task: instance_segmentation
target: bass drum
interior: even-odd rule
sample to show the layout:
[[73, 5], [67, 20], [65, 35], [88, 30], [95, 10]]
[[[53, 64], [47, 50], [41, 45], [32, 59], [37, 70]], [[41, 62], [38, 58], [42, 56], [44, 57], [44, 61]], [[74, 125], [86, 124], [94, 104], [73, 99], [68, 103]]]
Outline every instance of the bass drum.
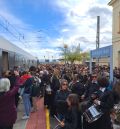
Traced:
[[103, 114], [98, 107], [99, 106], [93, 105], [87, 109], [86, 110], [83, 114], [83, 118], [84, 116], [85, 118], [89, 124], [90, 123], [91, 123], [99, 119]]

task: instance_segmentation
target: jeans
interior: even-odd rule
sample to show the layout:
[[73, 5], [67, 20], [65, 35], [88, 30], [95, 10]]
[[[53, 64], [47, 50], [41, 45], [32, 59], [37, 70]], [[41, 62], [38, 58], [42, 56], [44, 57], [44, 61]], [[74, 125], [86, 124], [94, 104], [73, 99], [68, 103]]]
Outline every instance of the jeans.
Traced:
[[30, 94], [28, 94], [24, 93], [22, 97], [23, 97], [23, 101], [24, 105], [25, 115], [29, 116], [31, 111], [31, 107], [30, 98]]

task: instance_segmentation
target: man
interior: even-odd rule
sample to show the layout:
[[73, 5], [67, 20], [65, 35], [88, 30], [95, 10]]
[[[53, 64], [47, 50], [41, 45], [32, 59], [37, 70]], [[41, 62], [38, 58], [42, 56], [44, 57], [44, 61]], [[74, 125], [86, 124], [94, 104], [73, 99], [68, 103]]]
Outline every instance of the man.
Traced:
[[107, 78], [103, 77], [99, 77], [97, 80], [97, 82], [99, 86], [99, 90], [95, 93], [94, 94], [94, 98], [92, 98], [92, 102], [91, 105], [95, 104], [100, 111], [102, 112], [102, 116], [93, 122], [91, 123], [85, 121], [85, 118], [84, 121], [83, 125], [84, 129], [113, 129], [110, 116], [110, 110], [113, 108], [114, 104], [114, 100], [113, 96], [112, 91], [107, 90], [108, 84], [109, 86], [109, 80], [108, 82]]

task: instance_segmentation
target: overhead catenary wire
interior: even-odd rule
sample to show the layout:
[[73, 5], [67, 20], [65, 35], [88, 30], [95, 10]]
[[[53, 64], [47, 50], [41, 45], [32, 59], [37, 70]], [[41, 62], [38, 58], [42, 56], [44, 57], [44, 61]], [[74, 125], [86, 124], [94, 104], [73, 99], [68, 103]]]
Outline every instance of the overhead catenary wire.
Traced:
[[[1, 21], [3, 22], [0, 22], [0, 26], [3, 28], [5, 28], [3, 29], [7, 32], [17, 40], [21, 42], [23, 46], [24, 44], [25, 48], [27, 47], [28, 48], [32, 48], [31, 44], [29, 43], [32, 42], [36, 42], [36, 39], [35, 41], [30, 40], [32, 41], [27, 41], [25, 38], [24, 34], [22, 34], [22, 33], [18, 31], [19, 30], [15, 28], [12, 24], [8, 22], [8, 20], [1, 15], [0, 16], [0, 21]], [[38, 31], [34, 31], [37, 32], [44, 32], [47, 30], [39, 29]], [[87, 34], [87, 37], [89, 36], [90, 39], [93, 39], [94, 37], [93, 38], [91, 34], [89, 34], [91, 35]], [[38, 40], [43, 38], [43, 36], [39, 37], [38, 36]], [[27, 28], [25, 29], [24, 27], [23, 30], [26, 29], [24, 30], [29, 30]], [[85, 35], [80, 35], [82, 38], [82, 36], [85, 37], [86, 35], [84, 36]], [[109, 42], [107, 41], [108, 42], [103, 42], [106, 44]], [[41, 41], [37, 41], [38, 42], [42, 42], [42, 39]], [[81, 38], [81, 42], [84, 42], [82, 40]]]
[[[20, 42], [22, 43], [22, 46], [23, 44], [26, 49], [26, 47], [28, 48], [31, 46], [28, 46], [28, 43], [25, 43], [24, 37], [25, 39], [24, 34], [20, 33], [13, 25], [8, 22], [9, 21], [5, 19], [7, 18], [4, 18], [1, 14], [0, 16], [0, 22], [1, 20], [0, 25], [1, 27], [12, 36], [14, 37], [12, 38], [14, 38]], [[22, 40], [21, 38], [22, 36]], [[11, 28], [11, 29], [10, 30], [10, 28]]]

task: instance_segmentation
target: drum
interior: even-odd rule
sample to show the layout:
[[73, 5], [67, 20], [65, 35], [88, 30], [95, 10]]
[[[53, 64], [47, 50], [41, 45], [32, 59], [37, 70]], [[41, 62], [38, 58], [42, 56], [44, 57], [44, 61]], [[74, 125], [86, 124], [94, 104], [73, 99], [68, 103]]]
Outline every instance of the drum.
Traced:
[[99, 119], [103, 114], [98, 107], [99, 106], [93, 105], [87, 109], [86, 110], [83, 114], [84, 117], [86, 118], [87, 122], [91, 123]]

